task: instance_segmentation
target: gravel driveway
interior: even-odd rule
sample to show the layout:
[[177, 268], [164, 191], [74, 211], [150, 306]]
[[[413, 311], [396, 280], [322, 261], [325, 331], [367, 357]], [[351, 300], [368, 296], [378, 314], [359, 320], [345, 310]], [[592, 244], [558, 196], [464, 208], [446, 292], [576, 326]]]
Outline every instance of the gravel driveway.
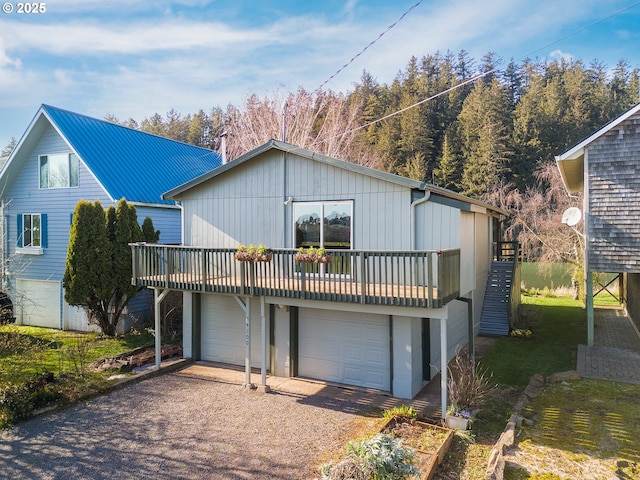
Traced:
[[168, 373], [135, 383], [104, 396], [57, 413], [37, 418], [0, 433], [0, 478], [25, 479], [306, 479], [319, 476], [314, 469], [330, 452], [341, 448], [349, 437], [349, 431], [360, 417], [356, 405], [317, 396], [303, 397], [280, 393], [260, 394], [238, 386]]

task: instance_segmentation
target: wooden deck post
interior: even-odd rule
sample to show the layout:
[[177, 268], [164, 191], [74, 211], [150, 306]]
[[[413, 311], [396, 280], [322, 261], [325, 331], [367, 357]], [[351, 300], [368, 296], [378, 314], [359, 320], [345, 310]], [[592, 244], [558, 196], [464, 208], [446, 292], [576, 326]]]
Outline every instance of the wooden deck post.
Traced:
[[161, 366], [161, 329], [160, 306], [162, 301], [171, 290], [167, 289], [159, 293], [159, 289], [154, 289], [154, 319], [155, 347], [155, 366], [156, 370], [159, 370]]

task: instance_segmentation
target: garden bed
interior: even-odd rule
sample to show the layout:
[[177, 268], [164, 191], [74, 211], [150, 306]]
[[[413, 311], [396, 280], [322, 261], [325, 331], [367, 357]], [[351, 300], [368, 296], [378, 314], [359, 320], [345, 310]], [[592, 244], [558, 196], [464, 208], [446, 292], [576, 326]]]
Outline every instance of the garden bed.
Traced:
[[432, 478], [438, 465], [442, 462], [451, 444], [453, 437], [453, 431], [449, 429], [412, 419], [393, 417], [381, 428], [381, 433], [390, 434], [403, 440], [403, 445], [408, 446], [416, 450], [416, 455], [414, 463], [420, 472], [422, 480], [428, 480]]

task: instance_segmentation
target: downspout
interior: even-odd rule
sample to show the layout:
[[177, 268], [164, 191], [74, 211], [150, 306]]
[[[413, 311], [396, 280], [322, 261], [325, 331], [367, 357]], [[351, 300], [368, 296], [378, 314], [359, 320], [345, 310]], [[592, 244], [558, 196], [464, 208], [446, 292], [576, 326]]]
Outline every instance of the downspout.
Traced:
[[416, 240], [416, 234], [417, 236], [416, 227], [416, 207], [420, 205], [429, 201], [431, 195], [430, 191], [425, 190], [425, 196], [411, 203], [411, 221], [410, 226], [411, 230], [410, 235], [410, 240], [411, 244], [410, 246], [410, 250], [415, 250], [417, 241]]

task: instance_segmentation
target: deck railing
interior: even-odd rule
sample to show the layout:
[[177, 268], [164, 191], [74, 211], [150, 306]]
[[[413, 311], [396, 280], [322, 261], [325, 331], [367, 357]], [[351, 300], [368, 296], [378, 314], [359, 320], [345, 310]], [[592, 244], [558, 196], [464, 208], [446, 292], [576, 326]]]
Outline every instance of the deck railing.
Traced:
[[226, 249], [146, 244], [132, 244], [133, 260], [133, 285], [191, 291], [245, 295], [257, 295], [367, 304], [436, 308], [459, 296], [460, 278], [460, 251], [456, 249], [432, 251], [396, 251], [328, 250], [331, 260], [326, 264], [300, 263], [295, 259], [296, 249], [274, 249], [269, 262], [242, 262], [234, 259], [235, 249]]

